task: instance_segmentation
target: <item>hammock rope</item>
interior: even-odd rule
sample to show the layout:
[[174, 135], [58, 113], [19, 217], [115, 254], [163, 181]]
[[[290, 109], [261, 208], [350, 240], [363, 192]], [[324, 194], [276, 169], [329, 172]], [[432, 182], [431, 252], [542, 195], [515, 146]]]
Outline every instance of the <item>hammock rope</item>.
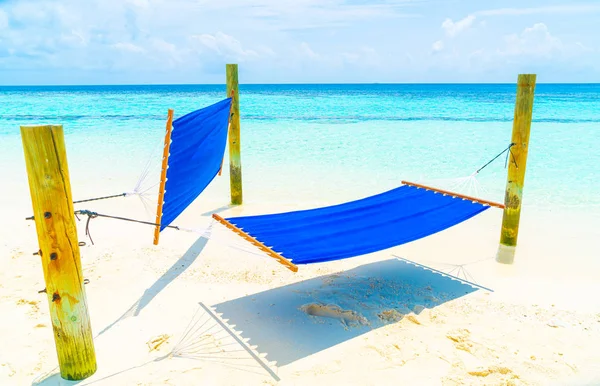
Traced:
[[[250, 254], [263, 257], [265, 255], [257, 252], [255, 248], [250, 248], [244, 240], [229, 237], [229, 233], [225, 236], [214, 232], [215, 219], [211, 219], [209, 225], [204, 228], [189, 228], [171, 225], [169, 228], [190, 233], [194, 233], [210, 240], [216, 241], [230, 248], [235, 249]], [[75, 215], [87, 215], [85, 235], [89, 238], [92, 245], [95, 245], [90, 233], [90, 229], [89, 228], [91, 220], [99, 217], [137, 223], [144, 225], [156, 226], [157, 223], [116, 216], [107, 215], [87, 210], [80, 210], [75, 212]], [[79, 217], [76, 218], [80, 221]]]
[[511, 148], [515, 145], [517, 145], [515, 143], [511, 143], [508, 147], [498, 154], [484, 165], [477, 170], [474, 174], [480, 174], [478, 173], [489, 165], [499, 157], [506, 152], [510, 152], [507, 154], [507, 158], [505, 163], [505, 167], [506, 169], [509, 154], [512, 155], [513, 161], [514, 162], [516, 167], [518, 168], [514, 155], [512, 152]]
[[148, 156], [134, 187], [133, 191], [117, 194], [105, 196], [101, 196], [82, 200], [73, 201], [74, 204], [103, 200], [122, 197], [135, 196], [133, 195], [139, 196], [146, 208], [146, 204], [143, 200], [148, 198], [145, 197], [150, 190], [158, 186], [158, 182], [148, 187], [143, 186], [147, 180], [149, 175], [157, 169], [161, 165], [157, 161], [157, 151], [162, 143], [163, 147], [164, 145], [162, 138], [160, 142], [156, 142]]

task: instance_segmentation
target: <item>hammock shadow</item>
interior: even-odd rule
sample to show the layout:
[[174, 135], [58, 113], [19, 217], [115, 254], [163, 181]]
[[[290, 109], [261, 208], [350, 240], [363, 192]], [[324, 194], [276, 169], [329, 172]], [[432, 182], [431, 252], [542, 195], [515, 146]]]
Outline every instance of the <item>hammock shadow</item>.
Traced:
[[235, 326], [244, 339], [249, 339], [249, 344], [257, 347], [257, 351], [266, 355], [266, 360], [277, 362], [277, 366], [283, 366], [324, 350], [388, 324], [397, 322], [410, 313], [419, 314], [423, 311], [474, 292], [478, 288], [452, 277], [412, 264], [406, 260], [392, 259], [361, 266], [349, 271], [315, 278], [225, 302], [212, 306], [218, 314], [222, 314], [222, 318]]
[[264, 375], [268, 374], [277, 382], [281, 380], [275, 372], [247, 344], [208, 307], [200, 301], [199, 307], [179, 341], [173, 348], [169, 355], [175, 358], [184, 358], [219, 364], [223, 366], [252, 374]]
[[187, 269], [191, 266], [201, 253], [208, 243], [208, 238], [201, 236], [190, 247], [181, 258], [178, 259], [153, 285], [146, 289], [141, 297], [119, 318], [99, 332], [97, 336], [99, 336], [106, 332], [120, 321], [131, 316], [138, 316], [141, 311], [165, 288]]

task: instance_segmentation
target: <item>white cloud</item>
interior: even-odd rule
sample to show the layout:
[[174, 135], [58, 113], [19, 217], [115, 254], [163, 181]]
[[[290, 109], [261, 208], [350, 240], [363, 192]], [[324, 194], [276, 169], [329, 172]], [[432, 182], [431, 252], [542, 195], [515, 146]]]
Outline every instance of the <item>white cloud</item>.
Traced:
[[557, 37], [552, 35], [545, 23], [537, 23], [530, 27], [526, 28], [519, 34], [515, 34], [507, 35], [504, 40], [505, 45], [497, 51], [501, 56], [508, 57], [514, 57], [519, 56], [527, 58], [536, 58], [550, 61], [560, 61], [571, 60], [577, 57], [581, 58], [586, 54], [594, 51], [593, 49], [584, 45], [580, 42], [565, 42]]
[[318, 69], [322, 72], [323, 80], [330, 82], [333, 77], [345, 71], [363, 75], [368, 73], [373, 80], [377, 78], [371, 75], [382, 69], [383, 59], [379, 52], [371, 47], [362, 46], [352, 50], [347, 50], [340, 52], [333, 52], [329, 50], [317, 50], [306, 42], [302, 43], [281, 55], [275, 63], [276, 66], [301, 71], [308, 69]]
[[[250, 6], [246, 0], [117, 0], [91, 0], [84, 3], [76, 0], [20, 0], [1, 4], [0, 9], [0, 26], [8, 26], [11, 20], [24, 27], [12, 29], [0, 28], [0, 67], [16, 71], [22, 67], [36, 67], [43, 69], [50, 65], [62, 68], [104, 68], [110, 70], [117, 68], [125, 70], [130, 63], [132, 72], [136, 62], [148, 69], [155, 68], [159, 71], [166, 65], [197, 74], [199, 68], [218, 68], [226, 60], [267, 68], [275, 58], [282, 58], [280, 62], [293, 68], [293, 62], [301, 57], [318, 58], [319, 54], [312, 49], [308, 41], [300, 45], [305, 40], [296, 41], [289, 30], [352, 24], [358, 21], [404, 16], [405, 5], [414, 0], [389, 0], [374, 4], [348, 4], [346, 0], [300, 0], [285, 4], [277, 0], [255, 0]], [[375, 55], [371, 55], [358, 43], [328, 50], [324, 64], [335, 66], [342, 62], [376, 65]]]
[[320, 55], [314, 52], [308, 43], [304, 42], [303, 41], [300, 45], [300, 49], [303, 55], [308, 58], [313, 59], [319, 59]]
[[600, 4], [581, 4], [579, 5], [562, 5], [548, 6], [525, 8], [505, 8], [485, 10], [476, 12], [477, 15], [488, 16], [495, 16], [512, 15], [516, 16], [521, 15], [551, 13], [577, 13], [600, 12]]
[[431, 48], [434, 53], [442, 51], [444, 47], [444, 45], [443, 41], [439, 40], [433, 43]]
[[256, 58], [259, 56], [257, 52], [253, 50], [243, 48], [240, 41], [231, 36], [218, 31], [217, 33], [213, 35], [209, 34], [195, 35], [191, 37], [191, 41], [196, 41], [200, 43], [199, 51], [202, 52], [207, 48], [217, 54], [225, 58], [242, 62], [248, 59]]
[[442, 23], [442, 27], [446, 32], [447, 36], [453, 37], [465, 30], [471, 27], [477, 16], [472, 15], [468, 15], [468, 16], [456, 22], [449, 18], [448, 18]]
[[558, 52], [562, 51], [563, 47], [561, 40], [551, 35], [547, 27], [544, 23], [537, 23], [530, 27], [526, 28], [520, 35], [515, 34], [509, 35], [505, 38], [506, 46], [500, 53], [505, 56], [523, 55], [532, 56], [543, 56], [548, 57]]
[[594, 49], [586, 46], [580, 42], [577, 42], [574, 44], [584, 52], [594, 52]]
[[195, 39], [207, 48], [208, 48], [216, 52], [220, 52], [219, 46], [219, 42], [218, 42], [216, 37], [212, 35], [208, 34], [201, 34], [203, 35], [192, 36], [192, 39]]
[[131, 4], [140, 8], [148, 8], [150, 5], [150, 1], [148, 0], [127, 0], [127, 2]]
[[[475, 12], [468, 15], [462, 19], [455, 22], [450, 18], [446, 18], [442, 24], [442, 28], [444, 29], [447, 36], [454, 37], [463, 31], [472, 27], [478, 16], [512, 16], [547, 13], [573, 13], [600, 12], [600, 4], [581, 4], [579, 5], [561, 5], [537, 7], [525, 8], [504, 8], [484, 10]], [[486, 26], [486, 21], [483, 20], [478, 24], [483, 27]]]
[[365, 68], [372, 68], [370, 69], [378, 68], [384, 63], [379, 53], [374, 49], [370, 47], [361, 47], [355, 51], [351, 52], [345, 52], [341, 54], [342, 57], [345, 62], [350, 65]]
[[67, 32], [61, 33], [61, 34], [58, 40], [60, 43], [59, 45], [66, 48], [84, 48], [88, 44], [87, 40], [80, 31], [74, 31]]
[[0, 32], [2, 32], [1, 30], [8, 28], [9, 23], [8, 21], [8, 17], [5, 12], [1, 9], [0, 10]]
[[135, 53], [144, 53], [146, 50], [143, 48], [134, 44], [127, 42], [120, 42], [110, 46], [120, 51], [130, 52]]
[[248, 0], [223, 0], [219, 1], [209, 0], [173, 0], [174, 6], [183, 12], [189, 11], [195, 13], [200, 9], [207, 14], [225, 12], [238, 14], [243, 18], [245, 23], [262, 30], [291, 30], [336, 27], [353, 25], [360, 21], [365, 21], [385, 18], [416, 17], [420, 15], [405, 12], [406, 8], [424, 0], [390, 0], [372, 4], [366, 2], [357, 4], [350, 3], [346, 0], [296, 0], [292, 2], [288, 2], [277, 0], [253, 0], [250, 7]]
[[465, 45], [459, 46], [454, 44], [444, 48], [434, 60], [424, 66], [432, 76], [437, 73], [446, 73], [451, 71], [457, 78], [462, 75], [488, 81], [512, 81], [516, 73], [538, 73], [545, 82], [555, 81], [558, 74], [568, 74], [559, 81], [567, 79], [578, 79], [575, 81], [593, 81], [593, 75], [600, 76], [600, 69], [597, 65], [597, 55], [593, 54], [589, 47], [572, 40], [556, 37], [545, 23], [535, 23], [518, 32], [499, 37], [495, 40], [489, 39], [480, 45]]
[[[397, 18], [413, 16], [419, 12], [433, 13], [427, 0], [297, 0], [291, 3], [275, 0], [90, 0], [83, 2], [79, 0], [0, 0], [0, 83], [30, 82], [30, 74], [36, 70], [52, 83], [52, 73], [68, 74], [59, 80], [69, 82], [71, 72], [79, 72], [81, 78], [110, 82], [116, 79], [139, 82], [221, 82], [225, 62], [243, 62], [245, 76], [253, 82], [339, 80], [359, 81], [367, 78], [374, 81], [415, 80], [414, 74], [422, 73], [429, 63], [449, 65], [435, 75], [452, 77], [472, 64], [486, 57], [485, 65], [491, 67], [503, 59], [518, 62], [524, 57], [555, 58], [578, 57], [571, 64], [581, 63], [580, 58], [587, 59], [592, 68], [598, 68], [598, 47], [593, 38], [577, 21], [600, 8], [600, 4], [488, 10], [465, 14], [464, 18], [440, 20], [442, 28], [439, 36], [432, 38], [418, 29], [410, 19], [400, 23]], [[570, 38], [557, 28], [550, 33], [546, 25], [553, 26], [550, 16], [543, 26], [533, 26], [504, 38], [494, 31], [493, 15], [583, 13], [568, 25]], [[482, 33], [469, 39], [457, 39], [476, 28]], [[593, 25], [593, 13], [584, 25]], [[430, 53], [439, 53], [435, 61], [431, 61]], [[411, 36], [395, 41], [389, 37]], [[156, 79], [154, 74], [163, 74], [164, 78]], [[484, 30], [482, 23], [487, 20], [488, 24]], [[316, 32], [311, 28], [326, 28]], [[509, 16], [507, 22], [517, 19]]]

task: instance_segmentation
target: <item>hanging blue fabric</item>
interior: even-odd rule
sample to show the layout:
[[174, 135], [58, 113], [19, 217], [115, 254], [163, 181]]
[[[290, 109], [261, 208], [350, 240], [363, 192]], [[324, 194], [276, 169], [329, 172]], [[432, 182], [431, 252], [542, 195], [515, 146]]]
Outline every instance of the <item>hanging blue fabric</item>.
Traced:
[[220, 169], [226, 146], [230, 110], [232, 98], [228, 98], [210, 106], [195, 111], [181, 117], [173, 122], [173, 127], [168, 161], [162, 218], [160, 222], [161, 226], [161, 231], [180, 215], [205, 189], [218, 173]]
[[367, 198], [338, 205], [314, 209], [274, 214], [225, 218], [232, 224], [295, 264], [305, 264], [337, 260], [365, 254], [389, 248], [422, 238], [438, 232], [462, 222], [486, 210], [489, 206], [463, 199], [408, 185], [404, 185], [395, 189]]

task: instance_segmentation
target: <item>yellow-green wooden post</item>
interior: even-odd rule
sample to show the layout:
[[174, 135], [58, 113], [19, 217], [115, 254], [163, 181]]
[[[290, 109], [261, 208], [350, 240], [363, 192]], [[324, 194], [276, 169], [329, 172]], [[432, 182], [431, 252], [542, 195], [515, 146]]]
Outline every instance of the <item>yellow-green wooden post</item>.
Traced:
[[243, 200], [242, 187], [242, 170], [241, 161], [240, 126], [239, 103], [238, 64], [226, 64], [226, 72], [227, 96], [233, 98], [228, 136], [229, 140], [230, 176], [231, 205], [241, 205]]
[[500, 263], [513, 264], [517, 243], [526, 168], [532, 116], [536, 78], [536, 74], [519, 74], [518, 79], [512, 136], [513, 145], [510, 150], [508, 173], [505, 196], [505, 207], [503, 215], [500, 244], [496, 259]]
[[94, 374], [97, 368], [94, 345], [83, 280], [76, 226], [75, 222], [63, 129], [59, 124], [46, 126], [21, 126], [21, 133], [34, 216], [43, 270], [61, 377], [68, 380], [82, 380]]

